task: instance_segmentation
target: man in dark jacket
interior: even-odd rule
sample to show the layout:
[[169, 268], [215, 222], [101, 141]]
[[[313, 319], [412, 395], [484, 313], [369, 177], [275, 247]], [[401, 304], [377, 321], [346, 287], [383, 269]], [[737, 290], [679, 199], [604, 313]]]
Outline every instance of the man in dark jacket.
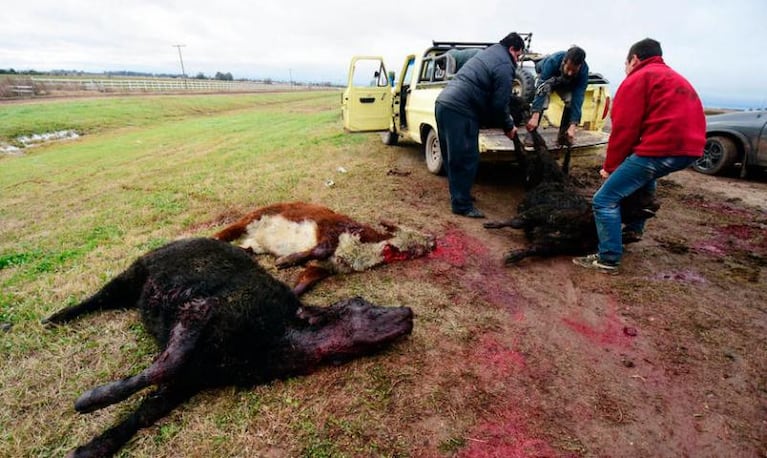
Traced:
[[532, 104], [532, 114], [526, 126], [528, 131], [534, 131], [539, 125], [542, 114], [548, 108], [551, 91], [556, 91], [560, 96], [565, 104], [560, 125], [560, 131], [558, 140], [559, 144], [572, 144], [575, 137], [575, 128], [580, 123], [585, 93], [588, 83], [589, 68], [585, 60], [586, 53], [581, 47], [574, 46], [566, 51], [562, 51], [551, 54], [536, 63], [536, 71], [538, 75], [536, 86], [536, 94]]
[[627, 76], [616, 92], [611, 113], [612, 128], [603, 166], [599, 173], [605, 181], [593, 197], [593, 208], [599, 240], [598, 253], [574, 259], [575, 264], [605, 273], [617, 273], [622, 254], [622, 241], [628, 239], [639, 240], [644, 230], [644, 220], [622, 229], [620, 206], [621, 200], [641, 188], [654, 193], [657, 179], [675, 171], [686, 168], [704, 153], [706, 123], [702, 104], [696, 91], [686, 79], [664, 63], [660, 42], [647, 38], [636, 43], [630, 48], [625, 66]]
[[517, 61], [525, 46], [524, 40], [518, 33], [510, 33], [497, 44], [492, 45], [473, 56], [460, 69], [438, 96], [435, 106], [435, 113], [440, 146], [446, 167], [453, 213], [473, 218], [484, 218], [484, 214], [474, 207], [470, 193], [479, 164], [479, 153], [478, 140], [480, 125], [502, 127], [507, 137], [511, 139], [516, 135], [516, 127], [509, 111], [511, 91]]

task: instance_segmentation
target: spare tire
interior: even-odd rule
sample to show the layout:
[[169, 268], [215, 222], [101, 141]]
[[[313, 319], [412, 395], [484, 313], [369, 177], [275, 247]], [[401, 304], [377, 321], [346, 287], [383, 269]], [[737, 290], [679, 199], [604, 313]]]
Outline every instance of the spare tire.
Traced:
[[535, 93], [535, 76], [528, 70], [524, 68], [516, 68], [515, 75], [512, 84], [512, 94], [522, 98], [522, 99], [528, 103], [532, 103]]

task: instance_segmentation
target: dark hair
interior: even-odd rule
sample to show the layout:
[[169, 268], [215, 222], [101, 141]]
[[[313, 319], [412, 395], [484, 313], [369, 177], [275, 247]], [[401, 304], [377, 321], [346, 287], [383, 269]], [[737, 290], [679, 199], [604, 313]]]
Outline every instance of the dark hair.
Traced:
[[627, 60], [630, 60], [633, 55], [636, 55], [640, 61], [651, 57], [662, 56], [662, 50], [659, 42], [650, 38], [646, 38], [640, 41], [639, 41], [632, 45], [628, 53]]
[[511, 32], [499, 42], [506, 48], [512, 48], [518, 51], [525, 49], [525, 43], [523, 38], [516, 32]]
[[583, 64], [585, 60], [586, 55], [585, 51], [581, 48], [577, 46], [573, 46], [568, 49], [564, 57], [564, 61], [568, 61], [574, 65], [579, 66]]

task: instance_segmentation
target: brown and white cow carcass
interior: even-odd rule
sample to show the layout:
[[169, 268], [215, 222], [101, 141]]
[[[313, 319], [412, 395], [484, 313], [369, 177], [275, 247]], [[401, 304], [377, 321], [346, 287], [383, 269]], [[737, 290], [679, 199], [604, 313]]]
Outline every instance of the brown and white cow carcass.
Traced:
[[279, 269], [300, 265], [304, 266], [294, 287], [294, 292], [299, 296], [317, 282], [336, 273], [360, 272], [378, 265], [424, 256], [435, 248], [435, 236], [388, 222], [381, 222], [382, 231], [320, 205], [303, 202], [286, 202], [273, 204], [255, 209], [237, 221], [213, 235], [215, 239], [237, 243], [241, 247], [257, 254], [269, 253], [277, 257], [275, 264]]

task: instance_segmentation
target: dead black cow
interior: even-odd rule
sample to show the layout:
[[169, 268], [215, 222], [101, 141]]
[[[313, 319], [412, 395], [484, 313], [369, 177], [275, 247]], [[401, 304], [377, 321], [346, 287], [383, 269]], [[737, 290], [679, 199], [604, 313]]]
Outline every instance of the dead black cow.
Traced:
[[[523, 200], [518, 207], [517, 215], [511, 219], [484, 223], [484, 227], [490, 229], [508, 227], [524, 230], [526, 238], [530, 243], [526, 248], [509, 251], [504, 260], [507, 265], [515, 264], [527, 257], [547, 257], [559, 255], [583, 255], [595, 252], [599, 243], [591, 203], [572, 182], [571, 178], [562, 170], [547, 148], [543, 139], [538, 132], [533, 132], [534, 150], [519, 157], [525, 172], [525, 183], [527, 190]], [[621, 203], [621, 212], [623, 224], [654, 216], [659, 207], [652, 194], [640, 190], [625, 198]], [[521, 144], [517, 138], [515, 147], [519, 151], [524, 151]], [[624, 244], [636, 241], [624, 239]]]
[[71, 457], [109, 456], [117, 451], [140, 429], [150, 425], [196, 393], [206, 388], [226, 385], [249, 386], [280, 378], [309, 373], [322, 363], [338, 363], [379, 350], [412, 330], [412, 309], [405, 307], [378, 307], [358, 297], [340, 301], [328, 307], [303, 306], [289, 287], [271, 276], [243, 250], [221, 241], [200, 238], [176, 241], [145, 254], [91, 297], [79, 304], [62, 310], [43, 321], [48, 324], [62, 323], [97, 310], [124, 308], [139, 308], [144, 325], [163, 350], [150, 366], [140, 373], [87, 391], [74, 404], [78, 412], [87, 413], [121, 401], [147, 386], [157, 385], [156, 391], [145, 398], [136, 411], [86, 444], [72, 451]]

